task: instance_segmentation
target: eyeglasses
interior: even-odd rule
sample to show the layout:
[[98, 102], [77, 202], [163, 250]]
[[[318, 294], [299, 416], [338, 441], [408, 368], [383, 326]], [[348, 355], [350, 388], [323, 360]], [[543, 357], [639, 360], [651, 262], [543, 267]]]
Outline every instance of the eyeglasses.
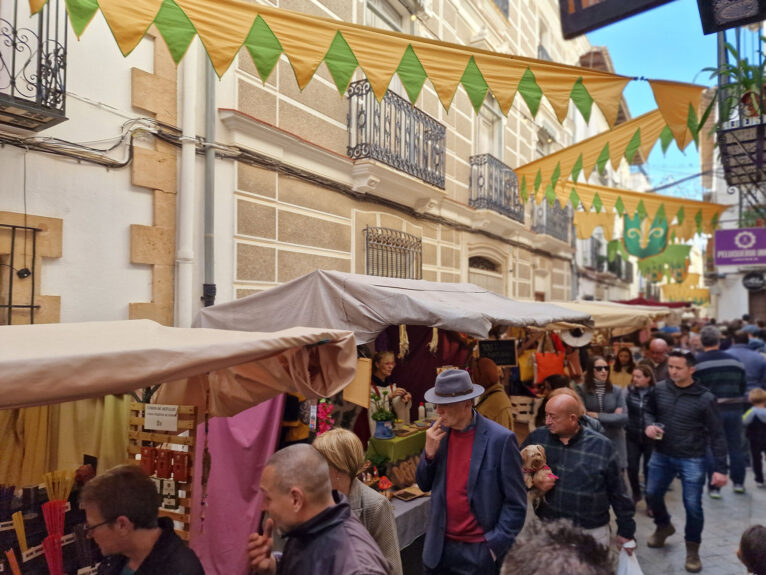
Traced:
[[91, 536], [92, 532], [97, 528], [104, 525], [114, 523], [114, 520], [107, 520], [92, 526], [87, 523], [83, 524], [83, 533], [87, 536]]
[[609, 370], [609, 366], [594, 366], [594, 371], [607, 371]]

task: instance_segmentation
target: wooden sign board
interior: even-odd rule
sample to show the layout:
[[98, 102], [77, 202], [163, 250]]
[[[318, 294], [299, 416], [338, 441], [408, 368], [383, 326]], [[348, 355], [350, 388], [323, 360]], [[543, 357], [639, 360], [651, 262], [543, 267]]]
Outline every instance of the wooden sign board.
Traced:
[[356, 375], [350, 384], [343, 389], [343, 398], [344, 400], [369, 409], [370, 397], [370, 387], [372, 372], [372, 361], [368, 358], [357, 358], [357, 364]]
[[478, 342], [479, 348], [479, 357], [485, 357], [491, 359], [500, 367], [508, 367], [518, 365], [517, 352], [517, 340], [513, 339], [506, 339], [504, 340], [481, 340]]
[[585, 33], [669, 2], [672, 0], [559, 0], [563, 38], [568, 39], [576, 37]]

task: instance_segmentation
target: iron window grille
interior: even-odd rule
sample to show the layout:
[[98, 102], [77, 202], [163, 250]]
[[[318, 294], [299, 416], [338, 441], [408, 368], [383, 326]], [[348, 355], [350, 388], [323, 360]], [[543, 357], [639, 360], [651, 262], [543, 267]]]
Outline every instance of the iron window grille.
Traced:
[[512, 169], [490, 154], [483, 154], [470, 157], [469, 162], [471, 167], [470, 178], [470, 196], [469, 204], [476, 209], [490, 209], [522, 223], [524, 222], [524, 207], [520, 199], [519, 192], [518, 178]]
[[[8, 255], [0, 259], [0, 300], [0, 310], [5, 310], [6, 314], [0, 314], [0, 322], [4, 321], [3, 325], [12, 325], [14, 310], [29, 310], [29, 323], [34, 325], [35, 311], [41, 307], [35, 304], [35, 270], [37, 233], [42, 231], [38, 228], [5, 224], [0, 224], [0, 229], [10, 230], [10, 251]], [[25, 242], [31, 232], [32, 266], [28, 269], [24, 260], [20, 265], [16, 260], [17, 242]], [[28, 303], [22, 304], [14, 303], [14, 281], [23, 282], [29, 286], [29, 292]], [[7, 279], [7, 286], [3, 285], [3, 279]], [[24, 251], [26, 257], [26, 243]]]
[[446, 127], [392, 91], [387, 91], [381, 102], [378, 102], [367, 79], [350, 84], [347, 94], [349, 101], [349, 110], [347, 118], [349, 141], [346, 154], [353, 160], [368, 158], [377, 160], [420, 179], [441, 189], [445, 189], [445, 167]]
[[[28, 22], [20, 22], [18, 7], [22, 0], [14, 0], [12, 12], [9, 16], [10, 20], [0, 17], [0, 123], [37, 131], [65, 121], [67, 41], [67, 18], [63, 0], [51, 0]], [[34, 31], [34, 18], [38, 22]]]
[[364, 231], [366, 247], [366, 273], [370, 275], [406, 279], [422, 279], [422, 242], [421, 238], [402, 231], [388, 228], [367, 226]]

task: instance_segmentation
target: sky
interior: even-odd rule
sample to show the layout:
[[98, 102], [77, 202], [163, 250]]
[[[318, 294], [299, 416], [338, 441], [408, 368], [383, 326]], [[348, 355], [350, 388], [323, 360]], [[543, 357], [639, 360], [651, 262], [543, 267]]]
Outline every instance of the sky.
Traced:
[[[704, 36], [696, 0], [675, 0], [669, 3], [587, 34], [590, 44], [608, 48], [616, 73], [624, 75], [711, 85], [714, 81], [709, 79], [709, 73], [701, 72], [702, 68], [716, 66], [717, 42], [715, 34]], [[664, 156], [658, 142], [653, 150], [645, 167], [653, 186], [660, 186], [700, 172], [699, 156], [693, 142], [682, 154], [673, 142]], [[624, 93], [632, 118], [657, 108], [649, 83], [632, 81], [628, 84]], [[702, 190], [700, 178], [660, 191], [665, 194], [701, 199]]]

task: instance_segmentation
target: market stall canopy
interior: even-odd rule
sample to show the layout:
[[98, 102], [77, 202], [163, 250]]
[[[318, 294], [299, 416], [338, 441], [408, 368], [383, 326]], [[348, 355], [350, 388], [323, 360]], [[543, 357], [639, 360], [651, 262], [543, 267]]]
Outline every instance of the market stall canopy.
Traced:
[[557, 305], [571, 310], [589, 314], [593, 319], [593, 328], [598, 329], [619, 329], [619, 336], [641, 329], [650, 327], [653, 322], [667, 317], [673, 313], [671, 309], [664, 307], [646, 307], [625, 305], [611, 302], [593, 301], [579, 301], [551, 302]]
[[0, 408], [14, 408], [55, 403], [130, 392], [143, 387], [170, 382], [165, 388], [171, 391], [177, 387], [175, 402], [209, 406], [209, 415], [229, 416], [285, 392], [298, 392], [308, 397], [325, 397], [337, 393], [353, 379], [356, 363], [356, 350], [352, 335], [347, 331], [298, 327], [268, 334], [222, 330], [165, 327], [150, 320], [0, 326]]
[[665, 307], [674, 309], [677, 308], [685, 308], [692, 307], [691, 302], [660, 302], [652, 300], [649, 300], [643, 297], [639, 297], [628, 300], [619, 300], [614, 303], [624, 304], [632, 306], [640, 306]]
[[200, 312], [194, 324], [207, 328], [268, 331], [283, 329], [293, 325], [322, 326], [353, 331], [358, 345], [371, 342], [386, 328], [393, 325], [421, 325], [465, 333], [473, 337], [486, 338], [492, 326], [544, 326], [555, 322], [586, 323], [590, 319], [588, 314], [541, 302], [522, 302], [503, 297], [473, 284], [435, 282], [360, 275], [333, 271], [319, 270], [300, 277], [290, 282], [241, 299], [205, 308]]
[[[199, 36], [219, 77], [227, 70], [242, 47], [248, 50], [262, 80], [266, 81], [283, 53], [289, 58], [299, 87], [304, 89], [324, 61], [340, 93], [345, 92], [357, 68], [361, 68], [378, 100], [384, 96], [394, 73], [398, 75], [412, 103], [416, 102], [426, 79], [430, 81], [444, 107], [449, 108], [458, 86], [462, 85], [475, 108], [479, 110], [488, 92], [492, 93], [504, 114], [508, 113], [517, 93], [521, 95], [532, 114], [536, 115], [543, 95], [548, 100], [560, 121], [567, 117], [570, 99], [588, 121], [595, 102], [611, 127], [616, 121], [623, 89], [632, 78], [597, 70], [566, 65], [548, 61], [504, 54], [397, 33], [237, 0], [67, 0], [66, 7], [75, 33], [79, 37], [100, 9], [122, 53], [128, 55], [154, 24], [177, 64], [182, 59], [195, 36]], [[673, 82], [652, 83], [658, 105], [674, 133], [685, 133], [690, 103], [698, 110], [684, 84]], [[30, 0], [30, 9], [36, 14], [47, 0]]]

